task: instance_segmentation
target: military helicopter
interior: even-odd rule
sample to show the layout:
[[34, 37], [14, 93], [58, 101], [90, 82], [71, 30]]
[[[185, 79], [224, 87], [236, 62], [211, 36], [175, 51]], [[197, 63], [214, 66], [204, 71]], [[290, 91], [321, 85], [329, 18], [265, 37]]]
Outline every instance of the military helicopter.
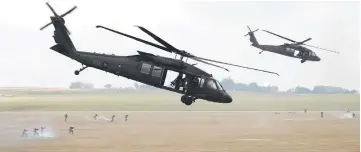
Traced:
[[262, 30], [264, 31], [271, 34], [287, 40], [292, 42], [294, 43], [285, 43], [282, 45], [260, 45], [254, 35], [254, 32], [258, 31], [259, 29], [252, 31], [248, 25], [249, 32], [244, 36], [250, 36], [251, 45], [262, 50], [262, 51], [258, 53], [260, 54], [264, 51], [267, 51], [287, 56], [301, 59], [301, 63], [303, 63], [308, 60], [309, 61], [321, 61], [320, 57], [316, 55], [313, 51], [307, 48], [302, 46], [302, 45], [319, 49], [335, 53], [339, 53], [340, 52], [333, 51], [326, 49], [320, 48], [318, 47], [305, 44], [304, 43], [312, 39], [310, 38], [300, 42], [298, 42], [266, 30]]
[[[184, 57], [193, 59], [193, 60], [221, 68], [228, 71], [226, 68], [207, 62], [208, 61], [231, 65], [254, 70], [271, 73], [277, 75], [279, 74], [273, 72], [246, 67], [198, 57], [182, 50], [178, 50], [146, 29], [140, 26], [138, 26], [141, 30], [145, 32], [167, 47], [162, 46], [125, 34], [115, 31], [115, 32], [137, 40], [169, 52], [173, 52], [181, 56], [181, 59], [176, 59], [159, 56], [144, 52], [138, 50], [139, 55], [121, 56], [103, 54], [78, 51], [73, 44], [69, 36], [70, 32], [67, 29], [63, 17], [75, 10], [76, 6], [71, 9], [62, 15], [58, 16], [49, 3], [46, 3], [53, 13], [55, 15], [50, 17], [51, 23], [48, 24], [40, 29], [41, 31], [52, 23], [55, 29], [53, 37], [56, 43], [50, 49], [81, 63], [83, 67], [81, 69], [74, 71], [75, 75], [79, 75], [79, 73], [89, 67], [107, 72], [149, 85], [162, 89], [182, 94], [181, 101], [187, 105], [191, 105], [197, 99], [202, 99], [213, 102], [222, 103], [228, 103], [232, 102], [231, 96], [225, 91], [220, 83], [210, 74], [198, 68], [193, 64], [188, 64], [182, 60]], [[172, 82], [173, 86], [164, 86], [168, 71], [174, 71], [179, 73], [176, 79]], [[112, 30], [101, 26], [96, 26], [107, 29]]]

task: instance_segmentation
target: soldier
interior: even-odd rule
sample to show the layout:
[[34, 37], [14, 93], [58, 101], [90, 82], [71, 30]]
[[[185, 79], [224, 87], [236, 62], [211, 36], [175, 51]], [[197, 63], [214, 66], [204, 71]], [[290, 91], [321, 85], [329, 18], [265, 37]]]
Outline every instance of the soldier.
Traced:
[[65, 121], [67, 121], [68, 115], [66, 114], [63, 116], [65, 117]]
[[321, 118], [323, 118], [323, 112], [321, 112]]
[[74, 135], [73, 129], [75, 128], [73, 127], [69, 127], [69, 136], [70, 134]]
[[356, 118], [356, 114], [354, 113], [352, 114], [353, 118]]
[[126, 113], [125, 117], [125, 121], [127, 121], [128, 115]]
[[307, 108], [305, 108], [304, 111], [304, 113], [307, 113]]
[[113, 115], [110, 122], [113, 122], [115, 117], [115, 115]]
[[42, 136], [45, 128], [45, 127], [41, 127], [41, 134]]
[[22, 133], [21, 137], [27, 137], [27, 130], [25, 128]]
[[97, 119], [98, 114], [95, 114], [93, 118], [94, 120], [98, 120]]
[[34, 136], [39, 136], [38, 130], [40, 130], [38, 128], [34, 128]]

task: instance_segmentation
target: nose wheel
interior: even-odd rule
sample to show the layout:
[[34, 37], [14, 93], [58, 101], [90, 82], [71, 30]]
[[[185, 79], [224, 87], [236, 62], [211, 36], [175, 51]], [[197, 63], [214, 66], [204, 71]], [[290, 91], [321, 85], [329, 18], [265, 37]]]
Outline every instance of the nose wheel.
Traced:
[[87, 67], [88, 66], [81, 65], [84, 67], [80, 68], [82, 69], [76, 70], [74, 72], [75, 75], [79, 75], [81, 71], [85, 70]]
[[188, 106], [195, 102], [196, 98], [191, 96], [185, 95], [184, 94], [181, 98], [182, 103], [183, 103]]

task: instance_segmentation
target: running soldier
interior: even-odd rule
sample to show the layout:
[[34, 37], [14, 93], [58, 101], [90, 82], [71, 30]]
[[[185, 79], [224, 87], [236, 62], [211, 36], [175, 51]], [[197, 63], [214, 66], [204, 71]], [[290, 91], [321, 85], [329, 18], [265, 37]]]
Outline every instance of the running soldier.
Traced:
[[46, 127], [41, 127], [41, 131], [40, 129], [41, 134], [42, 136], [45, 128]]
[[75, 128], [73, 127], [69, 127], [69, 136], [70, 134], [74, 135], [73, 129]]
[[356, 114], [354, 113], [352, 114], [353, 118], [356, 118]]
[[307, 113], [307, 108], [305, 108], [304, 111], [304, 113]]
[[321, 112], [321, 118], [323, 118], [323, 112]]
[[98, 120], [97, 119], [98, 114], [95, 114], [93, 118], [94, 120]]
[[115, 115], [113, 115], [110, 122], [113, 122], [115, 117]]
[[128, 115], [126, 113], [125, 117], [125, 121], [127, 121]]
[[65, 117], [65, 121], [67, 121], [68, 115], [66, 114], [63, 116]]
[[27, 137], [27, 130], [25, 128], [22, 133], [21, 137]]
[[38, 131], [39, 129], [38, 128], [34, 128], [34, 136], [39, 136], [39, 132]]

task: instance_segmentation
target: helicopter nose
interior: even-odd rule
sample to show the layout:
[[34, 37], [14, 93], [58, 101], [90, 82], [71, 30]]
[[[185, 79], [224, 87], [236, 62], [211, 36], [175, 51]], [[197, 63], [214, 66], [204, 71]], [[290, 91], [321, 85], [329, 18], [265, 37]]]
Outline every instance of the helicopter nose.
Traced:
[[225, 93], [223, 97], [223, 102], [226, 103], [231, 103], [233, 100], [231, 96], [229, 94]]
[[320, 61], [321, 60], [320, 57], [317, 56], [317, 61]]

